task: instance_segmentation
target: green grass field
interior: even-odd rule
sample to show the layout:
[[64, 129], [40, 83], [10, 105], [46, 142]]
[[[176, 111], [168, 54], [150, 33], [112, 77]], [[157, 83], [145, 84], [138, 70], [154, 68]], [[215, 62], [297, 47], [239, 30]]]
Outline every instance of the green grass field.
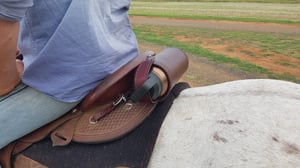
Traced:
[[198, 19], [221, 20], [246, 21], [249, 22], [263, 22], [284, 23], [289, 24], [293, 23], [296, 24], [300, 24], [300, 3], [295, 4], [291, 4], [285, 3], [286, 4], [270, 3], [251, 3], [221, 2], [216, 3], [214, 2], [139, 2], [133, 1], [131, 7], [129, 14], [133, 16], [154, 16], [159, 17], [182, 18]]
[[[134, 26], [134, 30], [139, 40], [148, 42], [164, 46], [171, 46], [180, 48], [186, 52], [203, 57], [207, 58], [218, 63], [229, 63], [235, 65], [236, 68], [259, 75], [264, 75], [274, 79], [288, 80], [293, 82], [300, 83], [300, 79], [297, 79], [294, 75], [288, 74], [281, 74], [275, 73], [267, 69], [249, 62], [245, 61], [222, 54], [213, 51], [202, 47], [198, 45], [205, 41], [214, 40], [212, 43], [216, 43], [217, 38], [217, 43], [221, 45], [229, 43], [233, 45], [228, 45], [228, 50], [233, 50], [242, 46], [250, 46], [261, 50], [261, 55], [258, 57], [271, 57], [275, 53], [298, 59], [300, 59], [300, 35], [286, 35], [280, 34], [274, 35], [270, 33], [239, 32], [237, 31], [226, 31], [216, 30], [200, 29], [181, 27], [155, 26], [141, 25], [139, 26]], [[299, 66], [289, 62], [280, 61], [273, 64], [279, 64], [284, 67], [295, 68], [299, 68]], [[250, 57], [257, 57], [249, 50], [244, 50], [245, 54]], [[178, 37], [191, 40], [179, 40]]]
[[[236, 68], [263, 76], [267, 76], [268, 78], [285, 80], [300, 83], [300, 78], [297, 78], [295, 74], [300, 67], [300, 63], [296, 63], [300, 60], [300, 34], [292, 34], [270, 33], [266, 32], [264, 33], [236, 31], [212, 30], [188, 27], [184, 27], [137, 25], [132, 25], [139, 41], [144, 41], [164, 46], [171, 46], [180, 48], [187, 52], [201, 57], [205, 57], [218, 63], [232, 64]], [[300, 25], [300, 0], [271, 0], [259, 1], [260, 3], [241, 2], [237, 0], [223, 2], [205, 2], [201, 1], [193, 2], [149, 2], [151, 1], [144, 2], [140, 1], [133, 1], [130, 11], [130, 16], [148, 16], [176, 18], [220, 20], [226, 20], [248, 22], [263, 22], [285, 24]], [[215, 50], [203, 47], [203, 42], [217, 46], [220, 45], [225, 45], [227, 51], [235, 52], [240, 47], [247, 46], [257, 50], [256, 52], [249, 49], [242, 49], [238, 50], [241, 54], [250, 58], [264, 59], [265, 58], [269, 59], [271, 66], [277, 66], [288, 69], [287, 73], [285, 72], [276, 72], [252, 62], [250, 62], [219, 52]], [[180, 40], [182, 38], [189, 40]], [[275, 56], [278, 57], [276, 61]]]

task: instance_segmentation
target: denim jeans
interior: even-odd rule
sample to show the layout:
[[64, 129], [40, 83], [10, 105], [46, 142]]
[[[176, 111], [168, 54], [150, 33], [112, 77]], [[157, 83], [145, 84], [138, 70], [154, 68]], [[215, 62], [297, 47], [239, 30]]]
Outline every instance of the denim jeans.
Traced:
[[69, 111], [76, 106], [79, 102], [70, 103], [66, 103], [57, 101], [50, 97], [24, 84], [19, 84], [12, 92], [7, 95], [0, 97], [0, 149], [2, 148], [11, 142], [23, 136], [44, 125], [56, 119], [64, 114]]

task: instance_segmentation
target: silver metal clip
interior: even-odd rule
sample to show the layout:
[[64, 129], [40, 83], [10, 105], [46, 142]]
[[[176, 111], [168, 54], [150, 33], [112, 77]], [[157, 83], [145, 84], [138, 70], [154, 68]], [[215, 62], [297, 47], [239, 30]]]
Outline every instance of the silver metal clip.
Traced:
[[150, 59], [154, 59], [155, 55], [157, 54], [153, 53], [149, 53], [151, 54], [147, 55], [147, 59], [150, 60]]
[[127, 101], [126, 97], [122, 94], [118, 100], [113, 102], [113, 106], [116, 106], [123, 102], [126, 102]]

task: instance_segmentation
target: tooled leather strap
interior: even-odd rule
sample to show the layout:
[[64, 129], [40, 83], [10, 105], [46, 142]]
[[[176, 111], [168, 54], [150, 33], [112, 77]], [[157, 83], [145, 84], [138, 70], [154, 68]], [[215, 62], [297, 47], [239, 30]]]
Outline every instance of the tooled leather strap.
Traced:
[[92, 124], [95, 124], [96, 123], [102, 118], [111, 112], [115, 109], [116, 105], [113, 105], [116, 103], [112, 102], [114, 103], [107, 105], [109, 106], [104, 109], [100, 111], [91, 117], [89, 122]]

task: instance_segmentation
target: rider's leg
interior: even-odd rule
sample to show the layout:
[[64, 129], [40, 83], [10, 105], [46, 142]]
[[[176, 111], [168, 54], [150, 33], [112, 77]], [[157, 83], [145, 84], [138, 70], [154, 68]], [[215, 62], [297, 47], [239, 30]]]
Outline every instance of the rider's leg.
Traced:
[[0, 149], [7, 145], [9, 143], [23, 136], [44, 125], [54, 120], [67, 112], [77, 105], [79, 102], [70, 103], [66, 103], [57, 101], [50, 97], [27, 86], [23, 84], [21, 84], [16, 88], [9, 94], [5, 96], [0, 97]]

